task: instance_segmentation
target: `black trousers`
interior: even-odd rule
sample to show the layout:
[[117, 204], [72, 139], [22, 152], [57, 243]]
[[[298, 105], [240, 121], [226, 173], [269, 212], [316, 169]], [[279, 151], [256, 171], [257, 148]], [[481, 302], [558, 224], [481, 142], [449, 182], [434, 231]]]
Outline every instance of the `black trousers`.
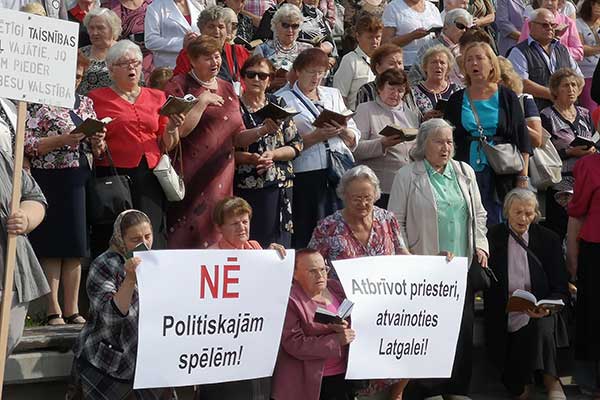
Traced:
[[326, 169], [297, 173], [295, 176], [293, 192], [293, 202], [292, 207], [293, 211], [294, 233], [292, 237], [292, 246], [296, 249], [300, 249], [307, 246], [311, 238], [314, 229], [319, 221], [325, 217], [342, 208], [341, 200], [337, 196], [335, 192], [335, 188], [328, 182]]
[[354, 399], [354, 394], [350, 386], [344, 378], [345, 374], [339, 374], [337, 375], [327, 376], [322, 378], [321, 388], [319, 400], [349, 400]]

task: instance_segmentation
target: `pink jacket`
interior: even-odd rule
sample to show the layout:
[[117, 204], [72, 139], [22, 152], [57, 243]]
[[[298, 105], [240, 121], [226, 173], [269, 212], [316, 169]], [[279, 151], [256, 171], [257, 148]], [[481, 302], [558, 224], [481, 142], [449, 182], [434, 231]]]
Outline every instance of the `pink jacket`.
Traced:
[[[575, 61], [579, 61], [583, 60], [583, 46], [581, 42], [575, 22], [569, 17], [561, 13], [555, 13], [555, 21], [558, 25], [565, 24], [567, 25], [567, 29], [560, 39], [560, 43], [564, 45], [568, 49], [569, 53]], [[525, 18], [518, 42], [525, 40], [529, 37], [530, 30], [529, 29], [529, 19]]]
[[[327, 358], [339, 356], [348, 350], [347, 346], [341, 347], [333, 330], [326, 325], [314, 322], [314, 313], [320, 304], [310, 299], [305, 293], [299, 284], [293, 283], [291, 290], [281, 340], [280, 348], [272, 380], [272, 389], [271, 398], [277, 400], [319, 400], [324, 363]], [[329, 279], [327, 285], [331, 293], [341, 301], [346, 298], [339, 281]]]

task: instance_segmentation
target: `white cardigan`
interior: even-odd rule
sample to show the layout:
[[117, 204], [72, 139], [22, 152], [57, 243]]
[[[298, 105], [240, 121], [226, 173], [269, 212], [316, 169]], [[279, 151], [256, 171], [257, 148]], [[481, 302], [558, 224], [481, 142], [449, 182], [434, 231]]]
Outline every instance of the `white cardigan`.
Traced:
[[185, 34], [192, 31], [200, 32], [196, 24], [198, 17], [203, 10], [203, 6], [194, 0], [186, 0], [189, 8], [191, 20], [191, 24], [189, 24], [173, 0], [155, 0], [148, 6], [145, 17], [145, 45], [153, 54], [154, 67], [175, 67], [176, 57], [183, 47], [183, 41]]

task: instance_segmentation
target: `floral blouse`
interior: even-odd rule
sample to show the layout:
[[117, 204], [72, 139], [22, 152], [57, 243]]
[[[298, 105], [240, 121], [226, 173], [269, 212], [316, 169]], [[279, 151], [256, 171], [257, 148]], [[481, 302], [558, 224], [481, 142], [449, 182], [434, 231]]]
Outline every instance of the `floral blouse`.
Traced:
[[428, 90], [422, 82], [412, 87], [412, 92], [415, 103], [421, 113], [423, 114], [433, 109], [437, 104], [438, 100], [442, 99], [447, 101], [453, 93], [460, 89], [455, 83], [449, 83], [449, 84], [444, 92], [437, 94], [432, 92]]
[[[286, 188], [294, 186], [292, 180], [294, 175], [292, 161], [277, 161], [264, 174], [257, 174], [255, 165], [236, 165], [235, 182], [235, 187], [242, 189], [259, 189], [275, 185]], [[267, 134], [245, 149], [238, 149], [238, 150], [261, 154], [266, 151], [271, 151], [286, 146], [292, 147], [298, 156], [303, 148], [303, 142], [301, 137], [292, 118], [290, 118], [279, 123], [279, 129], [275, 132]], [[242, 115], [245, 126], [249, 129], [259, 126], [263, 123], [263, 119], [255, 114], [248, 111], [244, 105], [240, 102]], [[285, 100], [267, 93], [267, 101], [285, 108]]]
[[91, 45], [80, 48], [83, 54], [90, 59], [90, 64], [83, 77], [81, 82], [76, 92], [82, 95], [87, 95], [87, 93], [94, 89], [102, 87], [109, 87], [112, 83], [107, 64], [105, 60], [96, 60], [90, 57], [91, 49]]
[[[29, 156], [32, 167], [39, 169], [56, 169], [75, 168], [79, 167], [79, 159], [80, 153], [79, 148], [73, 148], [66, 146], [52, 151], [44, 155], [38, 154], [38, 146], [42, 138], [68, 134], [76, 128], [68, 108], [58, 107], [39, 104], [29, 104], [26, 125], [24, 148], [25, 154]], [[82, 121], [88, 118], [96, 118], [92, 100], [84, 96], [80, 96], [79, 106], [74, 111], [75, 115]], [[84, 152], [91, 155], [91, 148], [88, 140], [81, 141]]]

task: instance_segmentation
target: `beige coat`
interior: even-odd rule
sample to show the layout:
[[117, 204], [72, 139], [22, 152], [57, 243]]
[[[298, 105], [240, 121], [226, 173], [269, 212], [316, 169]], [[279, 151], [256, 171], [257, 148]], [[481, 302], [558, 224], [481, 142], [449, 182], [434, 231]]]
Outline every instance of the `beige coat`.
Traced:
[[[440, 251], [438, 244], [438, 229], [437, 208], [432, 187], [423, 161], [417, 161], [403, 167], [396, 173], [390, 195], [388, 209], [394, 213], [400, 225], [403, 240], [408, 246], [411, 253], [419, 255], [437, 255]], [[487, 213], [483, 207], [474, 172], [468, 164], [451, 160], [456, 174], [461, 191], [467, 203], [469, 217], [468, 223], [469, 264], [474, 253], [473, 244], [473, 235], [475, 235], [475, 246], [488, 254], [489, 250], [486, 235], [487, 231], [486, 224]], [[475, 221], [475, 232], [473, 232], [473, 217]], [[465, 170], [461, 169], [461, 164]]]

